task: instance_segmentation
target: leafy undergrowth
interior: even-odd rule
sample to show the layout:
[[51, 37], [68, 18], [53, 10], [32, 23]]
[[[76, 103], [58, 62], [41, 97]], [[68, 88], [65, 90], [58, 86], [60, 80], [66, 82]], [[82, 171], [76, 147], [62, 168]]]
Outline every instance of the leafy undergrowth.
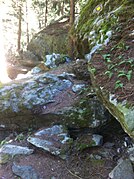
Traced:
[[122, 101], [127, 100], [128, 104], [134, 105], [134, 53], [134, 44], [133, 46], [134, 40], [134, 18], [131, 18], [129, 21], [125, 22], [123, 20], [123, 16], [121, 20], [121, 21], [118, 25], [108, 46], [101, 49], [96, 53], [95, 53], [91, 62], [94, 68], [94, 72], [96, 79], [97, 84], [110, 92], [115, 95], [118, 100], [118, 101]]

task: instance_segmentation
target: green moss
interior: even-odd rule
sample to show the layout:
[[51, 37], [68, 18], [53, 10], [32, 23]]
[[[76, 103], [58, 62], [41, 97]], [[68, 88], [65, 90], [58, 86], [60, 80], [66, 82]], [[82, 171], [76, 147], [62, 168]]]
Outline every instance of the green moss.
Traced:
[[[107, 38], [106, 36], [106, 32], [113, 29], [114, 30], [116, 26], [120, 19], [125, 18], [123, 19], [128, 19], [132, 17], [133, 16], [133, 12], [134, 4], [131, 2], [127, 0], [121, 0], [113, 1], [111, 0], [107, 1], [98, 0], [100, 1], [94, 0], [89, 0], [85, 6], [83, 7], [81, 11], [79, 20], [77, 25], [75, 31], [77, 38], [77, 43], [75, 44], [79, 44], [86, 39], [88, 39], [88, 46], [90, 47], [89, 52], [91, 49], [97, 42], [102, 43], [101, 40], [101, 36], [103, 36], [103, 41]], [[100, 4], [101, 4], [102, 8], [102, 10], [98, 13], [95, 12], [95, 7]], [[78, 47], [78, 52], [84, 56], [85, 51], [81, 52], [81, 48]], [[93, 38], [91, 34], [89, 33], [93, 31], [95, 32]], [[100, 22], [99, 23], [99, 24], [96, 23]], [[103, 21], [98, 21], [101, 20]]]
[[1, 153], [0, 156], [0, 164], [6, 164], [9, 160], [11, 158], [9, 154], [7, 154]]

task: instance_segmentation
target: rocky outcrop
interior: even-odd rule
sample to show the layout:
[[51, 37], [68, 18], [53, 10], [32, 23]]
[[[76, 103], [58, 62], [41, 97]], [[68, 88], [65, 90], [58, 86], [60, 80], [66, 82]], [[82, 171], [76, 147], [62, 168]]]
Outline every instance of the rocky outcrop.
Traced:
[[[95, 130], [106, 124], [106, 122], [110, 120], [110, 116], [107, 115], [107, 110], [103, 106], [96, 98], [92, 92], [90, 92], [87, 82], [76, 80], [75, 75], [66, 72], [60, 73], [61, 68], [59, 66], [59, 70], [55, 71], [51, 71], [48, 73], [39, 73], [38, 69], [33, 70], [26, 75], [24, 79], [14, 81], [0, 88], [0, 94], [0, 129], [3, 131], [7, 129], [16, 130], [22, 130], [30, 128], [28, 127], [38, 128], [42, 126], [47, 126], [56, 123], [63, 124], [71, 128], [87, 128]], [[87, 96], [85, 97], [83, 96], [84, 90], [86, 92]]]
[[81, 11], [80, 16], [75, 26], [76, 36], [76, 42], [78, 51], [89, 63], [89, 69], [91, 80], [97, 95], [99, 99], [116, 119], [118, 120], [125, 131], [134, 139], [134, 119], [133, 121], [134, 110], [133, 103], [134, 99], [133, 86], [134, 88], [133, 59], [133, 49], [132, 40], [134, 35], [133, 32], [133, 17], [132, 13], [134, 5], [132, 1], [124, 0], [113, 2], [112, 0], [106, 1], [95, 1], [91, 0], [86, 2]]
[[95, 76], [93, 72], [94, 71], [91, 65], [90, 64], [89, 69], [92, 79], [91, 77], [95, 90], [96, 88], [96, 93], [100, 100], [113, 116], [119, 121], [125, 132], [127, 132], [133, 139], [134, 137], [134, 122], [133, 118], [134, 114], [134, 107], [127, 105], [127, 102], [118, 102], [118, 100], [116, 99], [114, 94], [111, 94], [107, 91], [102, 88], [101, 88], [97, 85]]

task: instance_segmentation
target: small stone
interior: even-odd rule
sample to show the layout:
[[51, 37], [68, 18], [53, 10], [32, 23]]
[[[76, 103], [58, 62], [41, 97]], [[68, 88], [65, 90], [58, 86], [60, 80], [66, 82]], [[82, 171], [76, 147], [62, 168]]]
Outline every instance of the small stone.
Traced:
[[31, 71], [31, 74], [37, 74], [41, 72], [43, 70], [38, 67], [34, 67]]
[[33, 153], [33, 149], [30, 149], [26, 147], [17, 146], [17, 145], [6, 144], [4, 145], [0, 148], [0, 153], [8, 154], [14, 156], [14, 155], [18, 155], [23, 154], [24, 155], [28, 155]]
[[45, 128], [36, 132], [35, 134], [27, 139], [29, 143], [30, 143], [37, 147], [49, 152], [54, 155], [59, 156], [61, 157], [59, 158], [65, 159], [66, 157], [66, 149], [68, 145], [68, 141], [69, 141], [72, 139], [68, 137], [66, 129], [61, 125], [56, 125], [50, 128]]
[[94, 134], [92, 139], [95, 143], [95, 146], [101, 146], [103, 143], [103, 136], [96, 134]]
[[110, 178], [113, 179], [134, 179], [134, 174], [132, 165], [130, 161], [131, 160], [126, 159], [126, 160], [119, 161], [121, 162], [113, 169], [109, 175]]
[[72, 86], [72, 91], [76, 93], [83, 89], [85, 86], [85, 84], [76, 84]]
[[23, 166], [17, 165], [14, 163], [12, 167], [12, 170], [14, 174], [20, 177], [22, 178], [20, 179], [39, 179], [39, 177], [35, 171], [31, 166]]
[[130, 147], [132, 148], [129, 148], [127, 152], [128, 152], [130, 161], [133, 163], [134, 163], [134, 147]]

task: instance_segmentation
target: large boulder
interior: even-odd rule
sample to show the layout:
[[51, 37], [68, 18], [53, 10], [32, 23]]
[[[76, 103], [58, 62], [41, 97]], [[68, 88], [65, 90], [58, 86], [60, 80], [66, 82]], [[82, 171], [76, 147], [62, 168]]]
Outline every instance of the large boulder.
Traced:
[[[87, 82], [76, 80], [75, 75], [65, 72], [60, 72], [62, 68], [58, 67], [61, 69], [54, 70], [46, 73], [40, 73], [34, 74], [33, 72], [26, 75], [24, 79], [14, 81], [0, 88], [0, 129], [3, 130], [9, 129], [14, 130], [22, 130], [27, 129], [30, 127], [37, 128], [54, 124], [63, 124], [71, 128], [90, 128], [95, 130], [105, 124], [110, 118], [106, 115], [107, 111], [99, 101], [91, 94], [91, 99], [90, 94], [87, 88]], [[87, 94], [86, 98], [83, 96]], [[86, 93], [83, 95], [84, 90]]]
[[67, 54], [67, 39], [69, 27], [69, 22], [67, 21], [63, 21], [65, 22], [56, 22], [52, 24], [51, 24], [39, 32], [34, 36], [30, 42], [27, 47], [28, 50], [32, 52], [41, 59], [45, 59], [45, 56], [54, 52], [54, 53]]
[[133, 21], [134, 21], [132, 13], [134, 5], [133, 1], [126, 0], [116, 1], [108, 0], [110, 1], [98, 1], [90, 0], [85, 3], [82, 9], [78, 21], [75, 26], [76, 36], [77, 45], [79, 54], [85, 57], [85, 58], [89, 63], [89, 69], [91, 80], [97, 95], [99, 99], [116, 119], [118, 120], [125, 131], [134, 139], [134, 122], [133, 118], [134, 112], [134, 95], [133, 91], [134, 85], [134, 71], [133, 73], [134, 59], [133, 52], [134, 48], [132, 39], [134, 35], [133, 30]]

